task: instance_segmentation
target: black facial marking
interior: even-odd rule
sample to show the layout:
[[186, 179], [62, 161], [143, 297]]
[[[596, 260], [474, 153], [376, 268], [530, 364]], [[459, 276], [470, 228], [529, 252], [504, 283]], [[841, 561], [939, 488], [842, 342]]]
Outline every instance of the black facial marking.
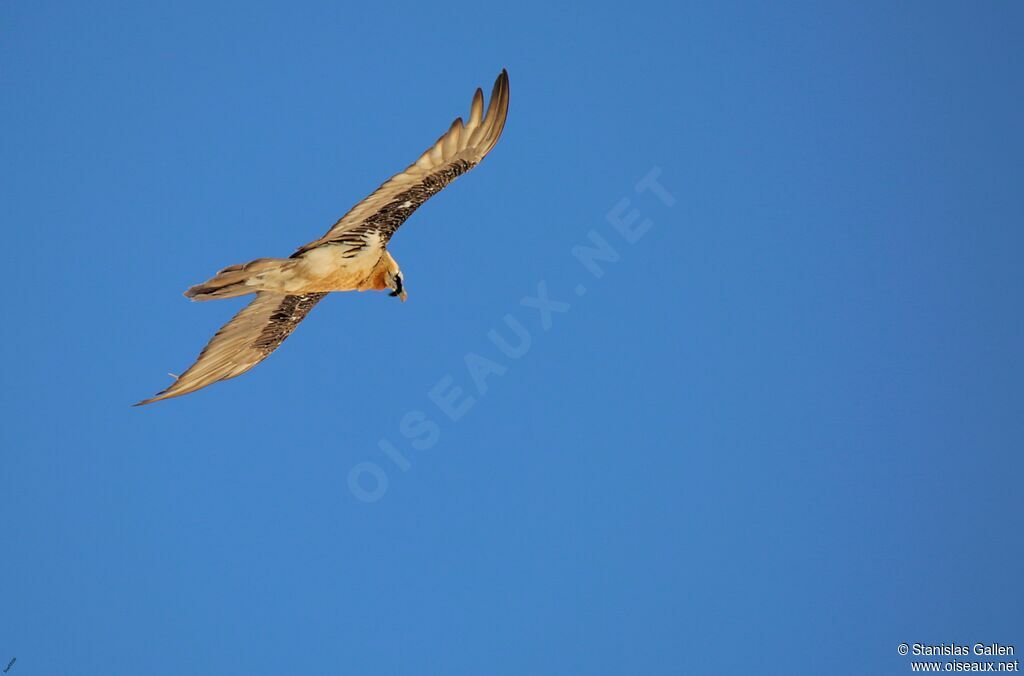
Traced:
[[397, 297], [402, 293], [404, 286], [402, 276], [398, 274], [394, 276], [395, 288], [389, 295], [393, 297]]

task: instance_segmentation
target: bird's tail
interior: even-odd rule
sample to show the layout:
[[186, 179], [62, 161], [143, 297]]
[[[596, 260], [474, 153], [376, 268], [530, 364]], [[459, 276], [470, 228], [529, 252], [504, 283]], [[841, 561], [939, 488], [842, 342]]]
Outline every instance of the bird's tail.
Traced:
[[219, 271], [214, 277], [203, 283], [193, 286], [183, 293], [186, 297], [199, 301], [234, 297], [274, 288], [275, 282], [281, 279], [279, 274], [295, 263], [293, 259], [264, 258], [254, 260], [244, 264], [230, 266]]

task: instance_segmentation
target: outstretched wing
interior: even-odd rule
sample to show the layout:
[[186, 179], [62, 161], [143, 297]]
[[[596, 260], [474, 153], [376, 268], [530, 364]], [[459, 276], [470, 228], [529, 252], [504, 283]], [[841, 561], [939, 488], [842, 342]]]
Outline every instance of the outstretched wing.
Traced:
[[169, 387], [152, 398], [137, 402], [137, 406], [190, 393], [216, 382], [240, 376], [270, 355], [294, 330], [326, 293], [314, 293], [302, 295], [286, 295], [259, 291], [254, 300], [219, 330], [202, 351], [196, 362]]
[[379, 187], [376, 191], [345, 214], [323, 237], [299, 248], [294, 255], [299, 255], [318, 246], [329, 243], [347, 244], [357, 250], [362, 248], [373, 234], [379, 235], [381, 245], [385, 244], [404, 221], [421, 205], [460, 175], [468, 171], [481, 161], [495, 145], [502, 132], [507, 116], [509, 101], [509, 88], [507, 72], [503, 70], [496, 80], [486, 114], [484, 114], [483, 92], [478, 88], [473, 97], [469, 121], [464, 124], [461, 117], [456, 119], [446, 133], [414, 163]]

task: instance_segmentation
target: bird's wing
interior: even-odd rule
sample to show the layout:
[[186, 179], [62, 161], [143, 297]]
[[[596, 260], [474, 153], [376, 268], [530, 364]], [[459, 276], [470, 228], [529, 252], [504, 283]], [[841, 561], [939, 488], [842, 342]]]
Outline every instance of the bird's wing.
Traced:
[[509, 88], [507, 72], [503, 70], [496, 80], [485, 115], [483, 92], [478, 88], [473, 97], [468, 122], [464, 123], [461, 117], [456, 119], [445, 134], [417, 160], [402, 172], [395, 175], [347, 213], [322, 237], [299, 248], [294, 255], [299, 255], [315, 247], [329, 243], [347, 244], [358, 249], [366, 243], [369, 235], [379, 234], [381, 244], [385, 244], [399, 227], [418, 207], [460, 175], [468, 171], [481, 161], [495, 145], [502, 132], [507, 116], [509, 101]]
[[202, 351], [196, 362], [169, 387], [152, 398], [139, 402], [137, 406], [193, 392], [216, 382], [241, 375], [262, 361], [286, 339], [326, 293], [313, 293], [301, 295], [287, 295], [268, 292], [258, 292], [254, 300], [219, 330]]

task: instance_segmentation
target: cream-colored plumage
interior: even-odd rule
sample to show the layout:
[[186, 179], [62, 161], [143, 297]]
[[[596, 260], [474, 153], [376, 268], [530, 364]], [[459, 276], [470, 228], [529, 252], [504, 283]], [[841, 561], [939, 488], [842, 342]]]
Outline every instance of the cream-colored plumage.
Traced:
[[161, 393], [136, 405], [140, 405], [193, 392], [213, 383], [241, 375], [270, 355], [327, 292], [388, 289], [405, 301], [406, 293], [399, 266], [385, 248], [399, 226], [424, 202], [481, 161], [499, 140], [507, 117], [509, 94], [507, 73], [503, 70], [497, 79], [485, 114], [482, 90], [475, 91], [467, 123], [458, 117], [442, 137], [405, 170], [391, 178], [336, 222], [324, 236], [299, 248], [291, 257], [282, 259], [261, 259], [223, 269], [215, 277], [186, 291], [186, 296], [200, 301], [256, 293], [255, 299], [222, 328], [206, 346], [194, 364]]

